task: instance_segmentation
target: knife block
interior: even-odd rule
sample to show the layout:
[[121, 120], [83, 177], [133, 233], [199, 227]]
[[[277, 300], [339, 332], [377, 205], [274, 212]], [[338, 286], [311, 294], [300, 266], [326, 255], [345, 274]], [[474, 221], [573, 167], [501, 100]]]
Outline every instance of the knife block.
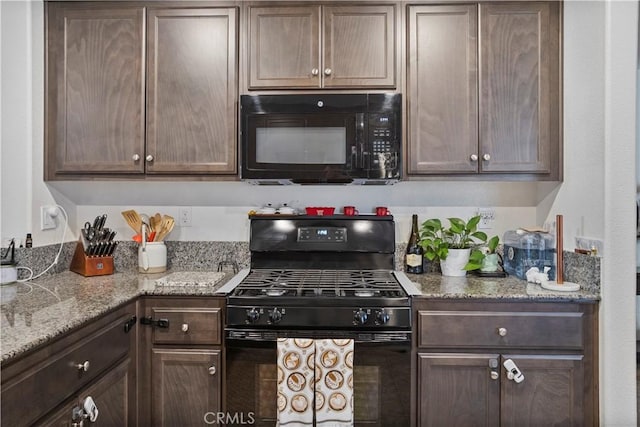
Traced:
[[70, 269], [72, 271], [87, 277], [113, 274], [114, 268], [113, 256], [87, 256], [84, 251], [84, 247], [82, 242], [78, 242], [71, 262]]

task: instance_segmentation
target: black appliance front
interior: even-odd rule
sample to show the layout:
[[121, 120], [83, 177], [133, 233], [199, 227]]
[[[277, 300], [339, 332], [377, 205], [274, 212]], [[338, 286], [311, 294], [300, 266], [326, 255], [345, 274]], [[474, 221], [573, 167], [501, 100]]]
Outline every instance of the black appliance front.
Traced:
[[[411, 346], [409, 341], [404, 342], [373, 343], [356, 341], [354, 349], [354, 416], [355, 426], [377, 426], [381, 427], [410, 425], [410, 352]], [[226, 380], [227, 412], [253, 420], [255, 426], [275, 426], [277, 418], [277, 368], [276, 364], [277, 352], [275, 341], [253, 341], [226, 339]]]
[[241, 95], [241, 133], [242, 153], [241, 178], [259, 183], [278, 180], [296, 183], [387, 183], [399, 180], [401, 168], [401, 94], [317, 94], [283, 95]]

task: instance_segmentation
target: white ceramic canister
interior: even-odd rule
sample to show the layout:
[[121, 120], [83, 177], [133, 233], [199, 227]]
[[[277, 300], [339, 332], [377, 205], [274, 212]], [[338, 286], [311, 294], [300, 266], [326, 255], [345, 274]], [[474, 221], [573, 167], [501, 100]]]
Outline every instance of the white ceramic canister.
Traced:
[[17, 269], [15, 264], [3, 261], [1, 266], [0, 273], [0, 282], [2, 285], [14, 283], [17, 281]]
[[161, 241], [159, 242], [146, 242], [146, 244], [139, 247], [138, 254], [139, 272], [144, 273], [158, 273], [166, 271], [167, 251], [165, 243]]

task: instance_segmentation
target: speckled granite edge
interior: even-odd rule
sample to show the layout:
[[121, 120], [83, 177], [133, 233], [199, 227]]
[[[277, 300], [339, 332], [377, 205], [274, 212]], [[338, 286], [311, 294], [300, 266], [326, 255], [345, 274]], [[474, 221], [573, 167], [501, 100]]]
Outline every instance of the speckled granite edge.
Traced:
[[119, 273], [87, 278], [69, 271], [54, 275], [47, 275], [35, 281], [2, 286], [0, 319], [2, 323], [1, 348], [1, 365], [60, 336], [141, 296], [216, 296], [215, 292], [233, 276], [234, 272], [170, 272], [154, 274]]
[[[564, 272], [563, 276], [565, 281], [580, 284], [584, 290], [593, 293], [601, 293], [601, 257], [586, 255], [568, 251], [564, 251]], [[406, 249], [406, 243], [400, 243], [396, 245], [395, 260], [395, 266], [396, 270], [404, 271], [404, 256]], [[424, 265], [424, 269], [425, 273], [440, 273], [440, 269], [439, 264], [425, 260]], [[497, 251], [501, 253], [502, 246]]]

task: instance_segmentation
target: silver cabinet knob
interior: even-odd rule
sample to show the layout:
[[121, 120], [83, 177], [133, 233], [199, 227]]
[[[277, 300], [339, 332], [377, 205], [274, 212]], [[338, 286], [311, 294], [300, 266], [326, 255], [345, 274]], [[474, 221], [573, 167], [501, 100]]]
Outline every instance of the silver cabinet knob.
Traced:
[[490, 376], [492, 380], [497, 380], [499, 377], [499, 373], [496, 371], [491, 371]]
[[484, 154], [483, 156], [483, 160], [488, 161], [492, 158], [491, 157], [489, 154]]
[[140, 155], [136, 153], [136, 154], [133, 155], [132, 158], [133, 161], [139, 161], [140, 159]]
[[312, 76], [318, 76], [319, 74], [319, 69], [317, 68], [313, 68], [311, 71]]
[[472, 154], [470, 157], [470, 160], [474, 162], [478, 161], [478, 156], [476, 154]]
[[209, 375], [213, 375], [212, 376], [216, 374], [216, 367], [214, 366], [210, 366], [208, 369], [208, 370]]
[[148, 162], [152, 162], [154, 159], [155, 158], [151, 155], [147, 155], [146, 157], [146, 161]]
[[86, 361], [83, 363], [76, 364], [76, 367], [79, 371], [86, 372], [88, 371], [90, 366], [90, 362], [88, 361]]
[[187, 323], [183, 323], [181, 327], [182, 332], [188, 332], [189, 329], [189, 325]]
[[332, 74], [332, 70], [331, 68], [327, 68], [324, 70], [324, 74], [327, 76], [330, 76]]
[[507, 334], [507, 329], [502, 327], [498, 328], [498, 334], [502, 337], [506, 336]]

